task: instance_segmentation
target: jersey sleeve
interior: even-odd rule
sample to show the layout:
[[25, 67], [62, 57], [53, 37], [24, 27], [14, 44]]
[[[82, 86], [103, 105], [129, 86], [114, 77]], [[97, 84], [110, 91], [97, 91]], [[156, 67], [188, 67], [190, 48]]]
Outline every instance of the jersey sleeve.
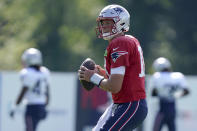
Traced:
[[129, 66], [129, 60], [130, 52], [129, 48], [125, 45], [127, 44], [125, 44], [119, 43], [121, 44], [116, 44], [111, 47], [110, 50], [110, 55], [111, 61], [110, 59], [111, 64], [111, 68], [114, 68], [122, 66]]
[[41, 70], [44, 74], [48, 85], [49, 85], [51, 80], [50, 75], [50, 70], [47, 68], [43, 66], [41, 69]]
[[151, 76], [151, 80], [150, 78], [151, 82], [151, 84], [153, 88], [157, 88], [157, 78], [159, 74], [155, 73]]
[[44, 84], [47, 84], [48, 87], [50, 87], [51, 81], [51, 75], [50, 71], [47, 67], [43, 66], [41, 68], [41, 72], [43, 73], [44, 77], [46, 83]]
[[182, 73], [178, 72], [175, 73], [175, 74], [178, 79], [179, 87], [185, 89], [183, 88], [188, 88], [188, 85], [184, 75]]
[[23, 87], [32, 88], [34, 87], [35, 83], [34, 77], [32, 77], [31, 73], [29, 71], [25, 69], [24, 69], [20, 72], [20, 76], [21, 82]]

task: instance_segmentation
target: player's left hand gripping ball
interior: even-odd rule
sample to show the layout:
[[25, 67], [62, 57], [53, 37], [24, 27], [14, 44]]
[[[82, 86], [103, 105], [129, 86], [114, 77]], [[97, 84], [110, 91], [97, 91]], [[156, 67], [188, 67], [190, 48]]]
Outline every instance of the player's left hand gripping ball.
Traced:
[[[82, 63], [80, 67], [83, 66], [90, 70], [94, 70], [95, 69], [95, 65], [96, 65], [94, 61], [92, 59], [88, 58], [86, 59], [82, 62]], [[82, 85], [82, 87], [83, 87], [88, 91], [92, 90], [94, 87], [96, 85], [91, 82], [89, 82], [85, 80], [80, 80], [80, 81]], [[80, 78], [80, 73], [79, 76]]]

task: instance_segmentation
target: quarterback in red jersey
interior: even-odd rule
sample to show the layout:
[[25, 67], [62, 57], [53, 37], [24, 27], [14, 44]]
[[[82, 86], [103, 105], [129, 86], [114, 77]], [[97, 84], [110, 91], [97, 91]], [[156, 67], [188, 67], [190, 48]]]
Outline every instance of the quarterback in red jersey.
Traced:
[[[142, 123], [146, 117], [148, 111], [146, 102], [145, 85], [145, 68], [142, 49], [138, 40], [134, 37], [130, 35], [124, 35], [129, 29], [130, 19], [130, 15], [127, 10], [123, 7], [119, 5], [109, 5], [102, 9], [97, 20], [98, 24], [97, 31], [97, 36], [104, 39], [109, 41], [109, 44], [106, 50], [104, 55], [105, 59], [105, 65], [104, 63], [105, 70], [105, 74], [100, 66], [96, 66], [95, 70], [89, 70], [85, 67], [82, 66], [78, 72], [80, 80], [85, 80], [91, 82], [95, 84], [100, 88], [106, 91], [111, 92], [113, 100], [113, 102], [106, 110], [99, 120], [97, 124], [93, 129], [93, 131], [110, 130], [122, 130], [129, 131], [134, 129]], [[99, 71], [102, 70], [102, 73]]]

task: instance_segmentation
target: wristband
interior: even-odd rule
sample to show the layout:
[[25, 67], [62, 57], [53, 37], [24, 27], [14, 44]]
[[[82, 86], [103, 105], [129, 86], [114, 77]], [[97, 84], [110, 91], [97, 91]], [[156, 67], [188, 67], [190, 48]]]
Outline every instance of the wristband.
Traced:
[[100, 86], [101, 82], [105, 79], [104, 78], [102, 79], [101, 80], [99, 83], [98, 87], [100, 88]]
[[99, 87], [101, 83], [104, 78], [104, 77], [96, 73], [95, 73], [91, 76], [90, 81], [95, 84]]

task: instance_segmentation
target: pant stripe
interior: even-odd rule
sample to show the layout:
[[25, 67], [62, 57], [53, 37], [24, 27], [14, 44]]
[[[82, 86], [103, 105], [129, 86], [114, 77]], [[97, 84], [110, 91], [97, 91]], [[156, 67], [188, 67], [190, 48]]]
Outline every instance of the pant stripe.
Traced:
[[121, 130], [127, 123], [134, 115], [138, 109], [139, 105], [139, 100], [136, 107], [136, 108], [127, 121], [123, 124], [119, 130]]
[[127, 113], [131, 106], [131, 104], [132, 106], [131, 101], [127, 109], [126, 110], [121, 116], [112, 126], [109, 130], [110, 131], [112, 130], [114, 126], [118, 123], [123, 116]]

